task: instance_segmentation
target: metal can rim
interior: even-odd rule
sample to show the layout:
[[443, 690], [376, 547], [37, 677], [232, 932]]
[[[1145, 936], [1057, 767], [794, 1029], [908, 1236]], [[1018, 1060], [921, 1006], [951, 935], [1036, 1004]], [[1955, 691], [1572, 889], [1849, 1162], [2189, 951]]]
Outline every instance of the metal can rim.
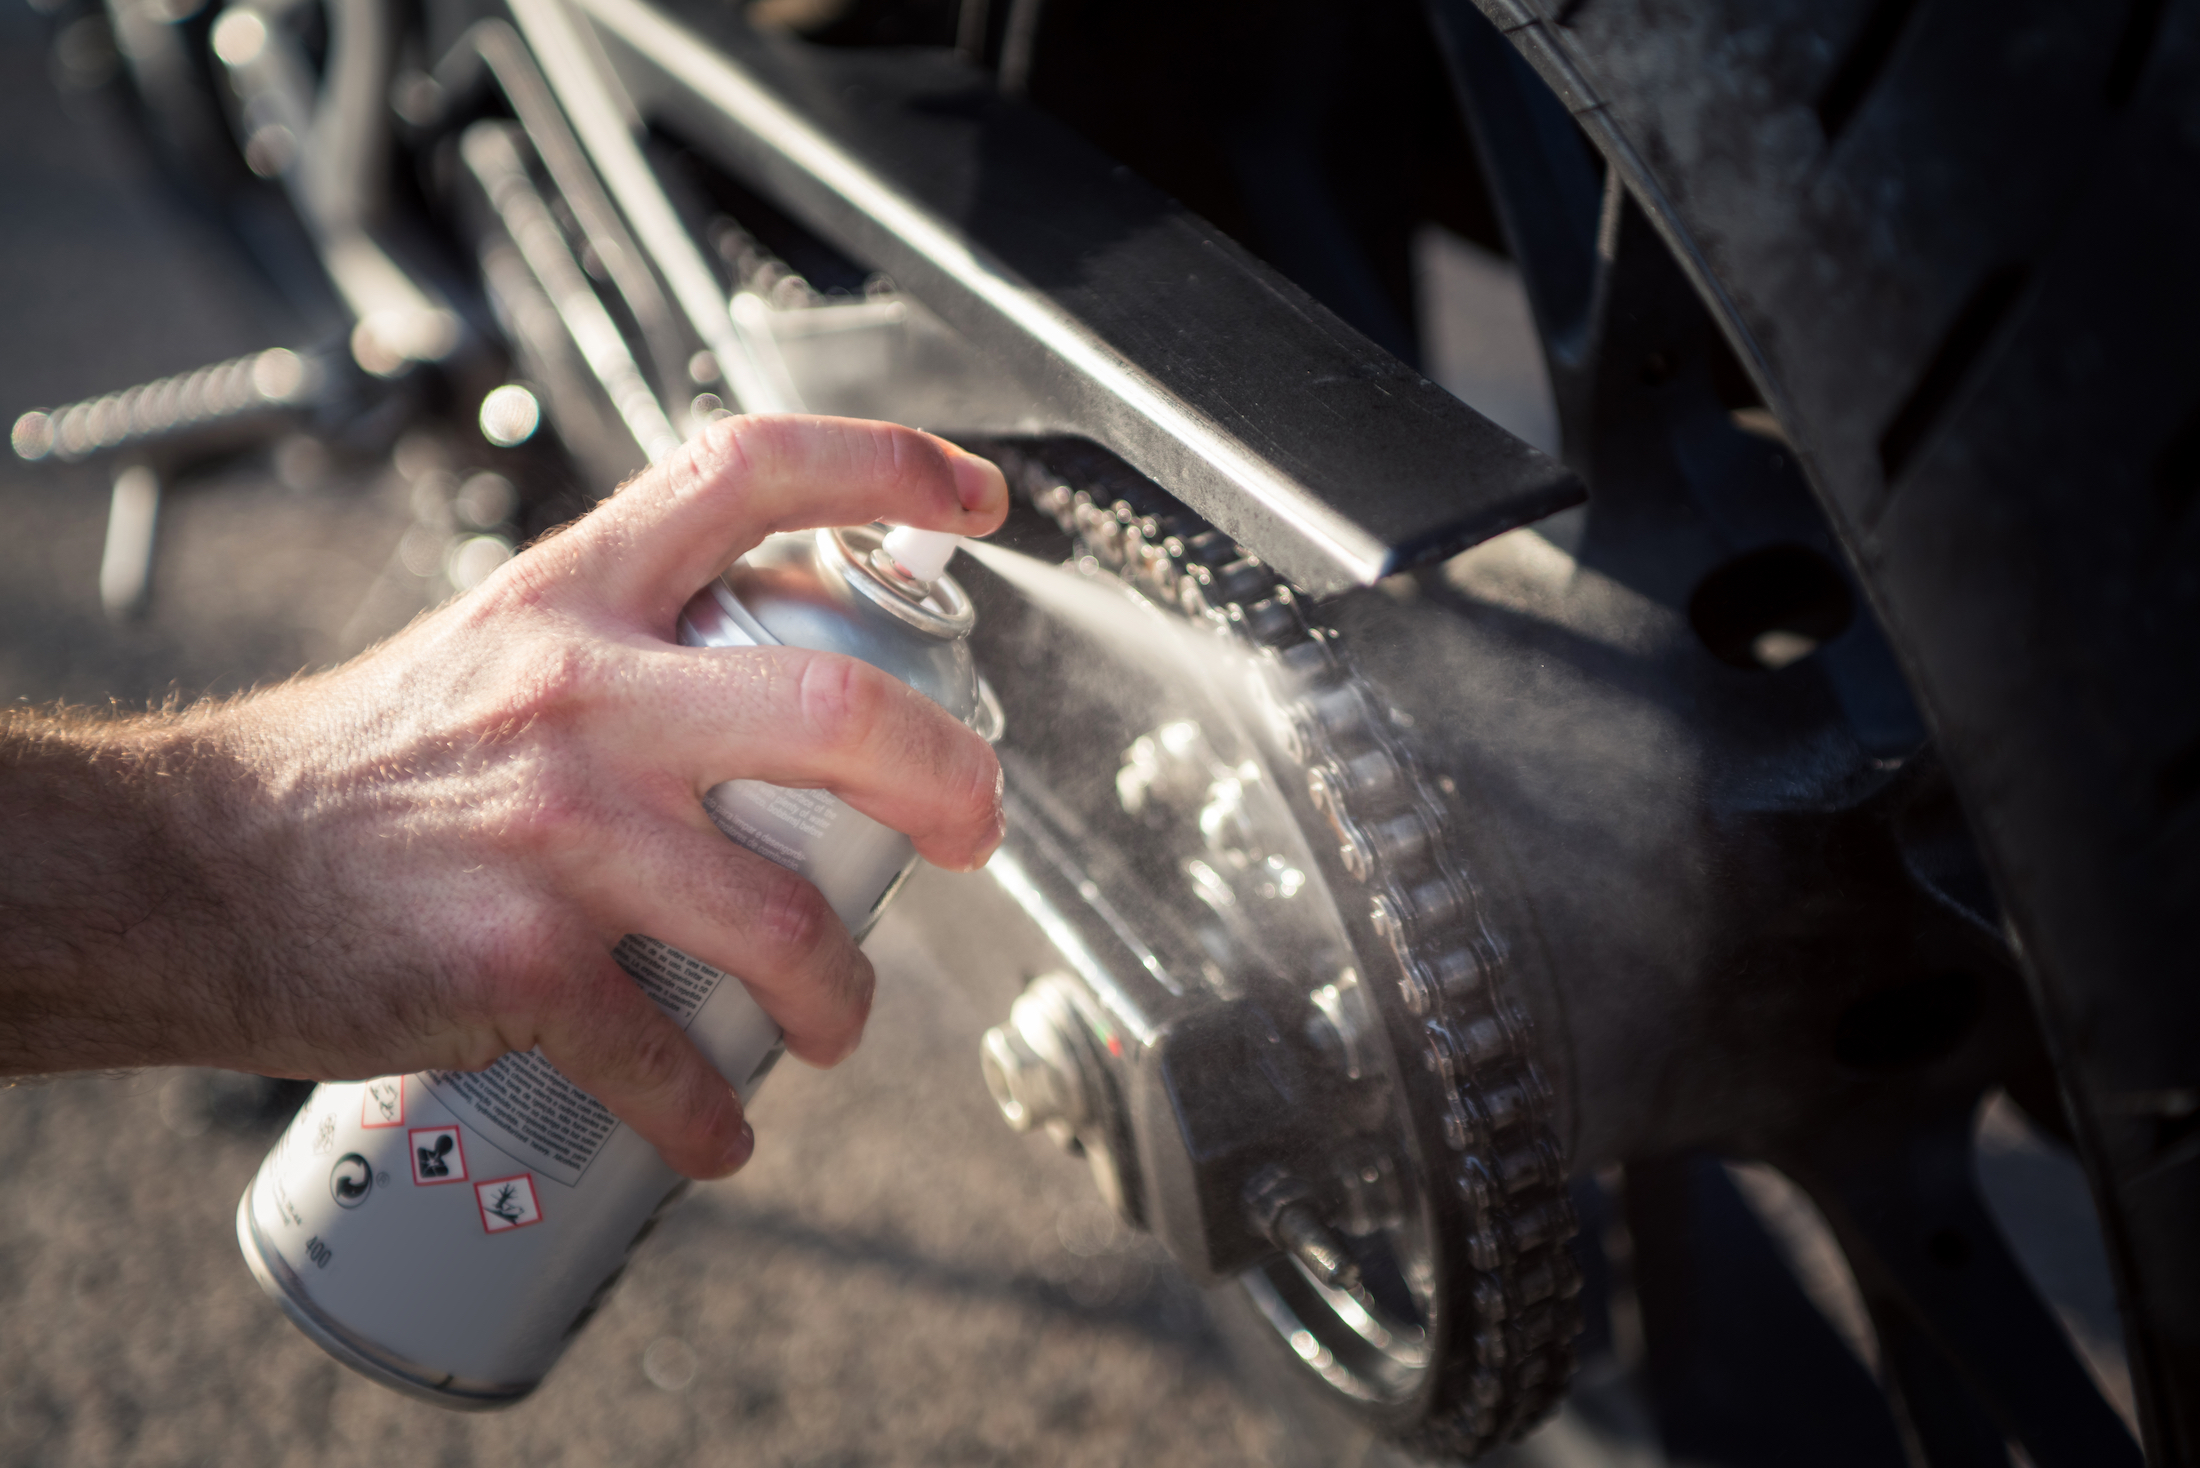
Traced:
[[313, 1304], [297, 1274], [261, 1230], [251, 1212], [252, 1197], [260, 1182], [257, 1178], [238, 1203], [237, 1230], [242, 1253], [256, 1281], [300, 1330], [336, 1360], [376, 1383], [422, 1401], [458, 1410], [487, 1411], [513, 1405], [534, 1391], [540, 1382], [500, 1383], [478, 1381], [420, 1365], [372, 1343], [330, 1317]]
[[889, 585], [870, 567], [870, 556], [884, 545], [885, 533], [876, 526], [822, 528], [816, 534], [819, 566], [867, 600], [909, 626], [944, 641], [966, 638], [975, 626], [975, 609], [959, 583], [945, 574], [930, 582], [927, 595], [921, 602]]

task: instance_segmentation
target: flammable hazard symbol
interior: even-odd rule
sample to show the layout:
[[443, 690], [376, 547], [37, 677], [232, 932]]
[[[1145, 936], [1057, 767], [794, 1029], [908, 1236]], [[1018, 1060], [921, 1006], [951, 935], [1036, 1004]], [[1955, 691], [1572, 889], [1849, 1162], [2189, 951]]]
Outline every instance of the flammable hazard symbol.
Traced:
[[477, 1184], [475, 1189], [485, 1231], [492, 1234], [526, 1226], [540, 1221], [542, 1217], [531, 1174], [522, 1174]]
[[467, 1174], [459, 1127], [455, 1126], [411, 1129], [408, 1139], [413, 1179], [416, 1185], [435, 1185], [466, 1181]]
[[392, 1076], [369, 1081], [364, 1088], [361, 1123], [364, 1128], [391, 1128], [404, 1125], [404, 1076]]

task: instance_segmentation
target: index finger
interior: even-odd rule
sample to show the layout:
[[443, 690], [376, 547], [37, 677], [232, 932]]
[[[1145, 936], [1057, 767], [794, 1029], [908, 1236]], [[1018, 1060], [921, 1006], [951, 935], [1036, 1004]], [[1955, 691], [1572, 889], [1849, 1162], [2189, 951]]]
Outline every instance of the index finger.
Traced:
[[642, 474], [565, 533], [539, 548], [576, 587], [656, 631], [669, 632], [686, 600], [764, 537], [777, 531], [865, 523], [881, 519], [959, 534], [988, 534], [1006, 518], [1007, 484], [996, 466], [931, 435], [889, 423], [802, 415], [739, 416], [711, 423], [664, 461]]

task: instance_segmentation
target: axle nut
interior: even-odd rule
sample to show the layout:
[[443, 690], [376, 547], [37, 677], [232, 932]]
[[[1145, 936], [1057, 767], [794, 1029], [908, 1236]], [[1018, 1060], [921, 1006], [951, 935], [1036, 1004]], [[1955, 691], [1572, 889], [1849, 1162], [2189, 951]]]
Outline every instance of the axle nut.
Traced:
[[981, 1064], [987, 1088], [1011, 1128], [1021, 1133], [1064, 1116], [1066, 1109], [1059, 1078], [1052, 1065], [1009, 1025], [990, 1028], [982, 1039]]
[[1077, 1013], [1073, 979], [1053, 973], [1034, 980], [1012, 1006], [1008, 1022], [988, 1030], [981, 1043], [981, 1065], [988, 1088], [1011, 1128], [1020, 1132], [1044, 1127], [1070, 1150], [1077, 1134], [1095, 1120], [1094, 1097], [1103, 1083], [1087, 1069], [1098, 1062]]

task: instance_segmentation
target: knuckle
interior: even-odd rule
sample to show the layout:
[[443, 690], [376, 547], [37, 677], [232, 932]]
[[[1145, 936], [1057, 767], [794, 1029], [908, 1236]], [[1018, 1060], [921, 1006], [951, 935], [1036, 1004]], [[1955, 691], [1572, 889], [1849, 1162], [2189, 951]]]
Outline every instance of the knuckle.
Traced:
[[796, 874], [776, 868], [766, 876], [756, 909], [754, 924], [759, 940], [775, 952], [800, 960], [818, 951], [827, 941], [837, 920], [815, 886]]
[[844, 656], [825, 654], [806, 659], [799, 674], [796, 689], [799, 715], [809, 740], [823, 749], [846, 752], [863, 745], [888, 708], [883, 676], [865, 664]]
[[737, 485], [756, 475], [760, 466], [779, 456], [784, 449], [787, 420], [767, 415], [741, 415], [709, 423], [699, 437], [697, 451], [688, 462], [692, 476], [702, 484], [722, 478]]
[[510, 608], [538, 609], [556, 602], [561, 587], [568, 583], [570, 569], [563, 548], [539, 542], [508, 562], [491, 582], [485, 583], [476, 602], [482, 617], [493, 616]]
[[708, 491], [729, 463], [742, 457], [741, 440], [737, 432], [723, 431], [738, 426], [714, 423], [662, 465], [663, 491], [670, 500], [683, 501]]
[[673, 769], [653, 768], [631, 773], [631, 799], [635, 811], [648, 813], [659, 820], [674, 822], [692, 820], [697, 798], [695, 782], [683, 772]]
[[662, 1093], [676, 1090], [686, 1078], [688, 1048], [678, 1031], [666, 1025], [644, 1024], [624, 1047], [626, 1067], [635, 1083], [649, 1091]]
[[898, 485], [924, 466], [913, 461], [923, 459], [922, 448], [926, 443], [918, 435], [898, 425], [876, 424], [870, 426], [871, 446], [879, 476], [884, 483]]
[[875, 998], [876, 984], [875, 968], [859, 950], [851, 950], [850, 962], [835, 975], [828, 987], [829, 1007], [805, 1059], [827, 1068], [842, 1062], [856, 1050], [864, 1033]]
[[847, 1020], [848, 1048], [852, 1050], [866, 1028], [876, 995], [876, 971], [874, 966], [860, 950], [854, 950], [852, 963], [842, 986], [842, 1007]]
[[1002, 787], [1002, 772], [997, 755], [981, 737], [962, 729], [956, 737], [948, 786], [954, 792], [958, 809], [969, 822], [991, 828], [999, 809]]
[[533, 1029], [546, 1005], [567, 989], [575, 938], [558, 923], [546, 921], [538, 905], [514, 901], [502, 912], [476, 926], [469, 938], [455, 945], [456, 984], [463, 986], [469, 997], [464, 1007], [477, 1011], [482, 1019], [503, 1026]]
[[528, 1006], [560, 968], [553, 942], [538, 924], [528, 921], [531, 913], [517, 910], [497, 915], [478, 925], [459, 951], [468, 968], [483, 977], [482, 992], [497, 1012], [517, 1012]]
[[599, 800], [578, 775], [554, 761], [541, 770], [518, 797], [506, 832], [519, 852], [552, 855], [568, 853], [590, 841], [603, 824]]
[[472, 717], [482, 745], [504, 746], [575, 729], [617, 695], [620, 670], [615, 655], [571, 636], [532, 637], [504, 659], [484, 703]]
[[523, 707], [544, 711], [555, 711], [592, 701], [599, 689], [604, 671], [602, 653], [575, 639], [559, 637], [529, 651], [526, 668], [517, 674], [517, 692]]

